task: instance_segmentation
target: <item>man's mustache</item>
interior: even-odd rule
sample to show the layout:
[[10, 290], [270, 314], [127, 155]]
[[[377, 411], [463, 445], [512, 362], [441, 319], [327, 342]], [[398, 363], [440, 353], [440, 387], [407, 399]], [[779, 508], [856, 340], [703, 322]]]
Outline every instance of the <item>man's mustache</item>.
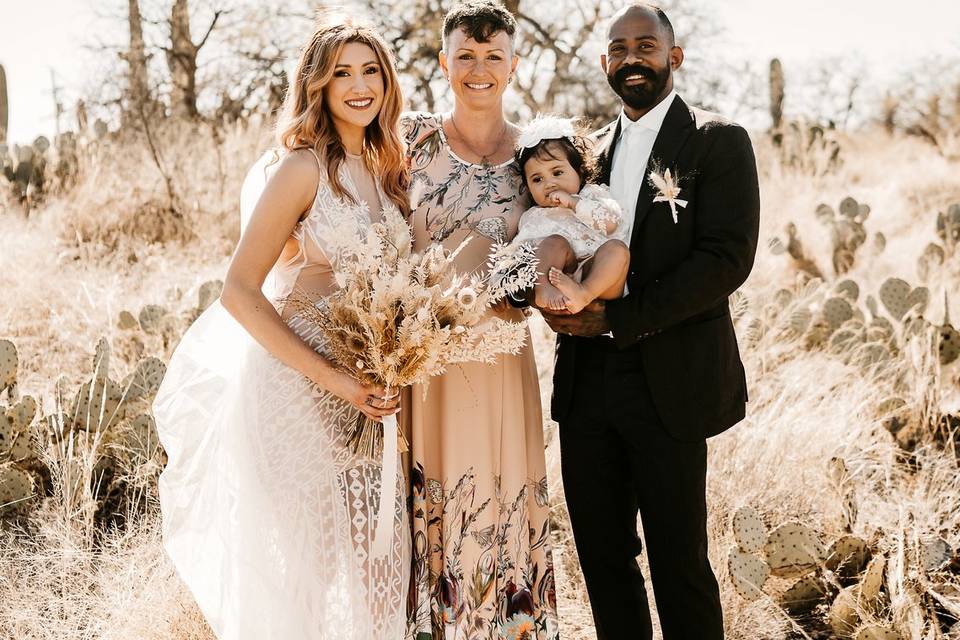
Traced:
[[619, 85], [621, 85], [625, 82], [627, 77], [633, 75], [640, 75], [649, 80], [656, 80], [656, 73], [651, 68], [640, 65], [631, 65], [629, 66], [622, 67], [615, 72], [614, 77], [615, 82]]

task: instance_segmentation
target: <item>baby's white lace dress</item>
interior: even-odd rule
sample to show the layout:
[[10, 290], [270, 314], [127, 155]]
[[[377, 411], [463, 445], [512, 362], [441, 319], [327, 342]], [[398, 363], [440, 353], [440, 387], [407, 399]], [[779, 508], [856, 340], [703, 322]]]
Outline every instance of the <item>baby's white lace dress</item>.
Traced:
[[[550, 235], [559, 235], [567, 239], [579, 262], [583, 262], [593, 256], [599, 247], [609, 240], [618, 239], [629, 245], [620, 205], [610, 195], [609, 189], [604, 185], [586, 184], [579, 194], [579, 201], [575, 210], [563, 207], [532, 207], [523, 213], [519, 221], [519, 232], [510, 244], [530, 243], [535, 246]], [[606, 224], [613, 221], [617, 225], [610, 234], [606, 234]]]

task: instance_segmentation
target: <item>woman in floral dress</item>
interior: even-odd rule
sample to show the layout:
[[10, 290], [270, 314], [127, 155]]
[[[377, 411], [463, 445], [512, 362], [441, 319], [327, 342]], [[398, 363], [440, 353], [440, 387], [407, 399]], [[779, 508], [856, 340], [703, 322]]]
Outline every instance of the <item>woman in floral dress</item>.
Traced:
[[[538, 377], [530, 340], [517, 356], [502, 356], [493, 364], [472, 363], [459, 366], [432, 380], [426, 391], [415, 385], [401, 416], [411, 434], [413, 558], [410, 599], [411, 640], [552, 639], [557, 637], [555, 590], [550, 548], [544, 448]], [[516, 21], [501, 5], [484, 0], [459, 4], [446, 17], [440, 62], [456, 102], [451, 114], [406, 114], [401, 125], [407, 144], [411, 175], [412, 226], [417, 250], [435, 241], [453, 250], [468, 236], [471, 241], [456, 259], [460, 272], [483, 273], [491, 246], [512, 239], [529, 200], [512, 154], [519, 130], [503, 116], [502, 97], [519, 60], [512, 52]], [[522, 322], [522, 312], [502, 303], [490, 314]]]

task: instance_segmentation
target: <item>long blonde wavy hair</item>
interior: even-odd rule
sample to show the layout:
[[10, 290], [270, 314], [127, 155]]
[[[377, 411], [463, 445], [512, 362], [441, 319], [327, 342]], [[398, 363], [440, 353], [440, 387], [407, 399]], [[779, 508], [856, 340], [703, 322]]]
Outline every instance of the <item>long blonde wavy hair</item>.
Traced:
[[339, 168], [345, 159], [345, 151], [324, 98], [324, 89], [334, 76], [335, 66], [345, 45], [352, 42], [365, 44], [373, 50], [384, 76], [384, 99], [378, 115], [365, 129], [365, 163], [373, 175], [378, 177], [384, 194], [405, 214], [409, 209], [407, 190], [409, 174], [405, 165], [404, 146], [399, 133], [399, 121], [403, 106], [403, 98], [392, 54], [383, 39], [373, 28], [343, 16], [323, 16], [320, 20], [310, 41], [303, 49], [285, 97], [282, 114], [278, 122], [278, 143], [289, 151], [312, 147], [326, 162], [331, 188], [337, 196], [353, 201], [353, 197], [345, 190], [339, 178]]

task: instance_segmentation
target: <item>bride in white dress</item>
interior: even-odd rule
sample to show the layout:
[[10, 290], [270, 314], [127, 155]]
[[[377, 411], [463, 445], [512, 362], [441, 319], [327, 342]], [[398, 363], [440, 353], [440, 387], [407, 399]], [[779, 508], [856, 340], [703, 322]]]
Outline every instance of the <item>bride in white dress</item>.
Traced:
[[295, 291], [319, 304], [337, 287], [330, 269], [337, 259], [323, 239], [351, 216], [369, 226], [389, 207], [405, 208], [407, 178], [397, 126], [403, 102], [393, 61], [382, 39], [372, 30], [345, 20], [320, 26], [304, 50], [290, 86], [279, 131], [279, 153], [269, 153], [250, 170], [241, 200], [243, 234], [227, 274], [222, 297], [187, 332], [173, 357], [154, 406], [158, 429], [170, 461], [159, 480], [165, 549], [219, 640], [377, 640], [403, 637], [410, 550], [403, 481], [393, 480], [392, 536], [373, 546], [381, 489], [381, 462], [350, 453], [346, 432], [361, 412], [376, 420], [397, 412], [398, 398], [375, 386], [364, 386], [325, 360], [323, 339], [282, 300]]

